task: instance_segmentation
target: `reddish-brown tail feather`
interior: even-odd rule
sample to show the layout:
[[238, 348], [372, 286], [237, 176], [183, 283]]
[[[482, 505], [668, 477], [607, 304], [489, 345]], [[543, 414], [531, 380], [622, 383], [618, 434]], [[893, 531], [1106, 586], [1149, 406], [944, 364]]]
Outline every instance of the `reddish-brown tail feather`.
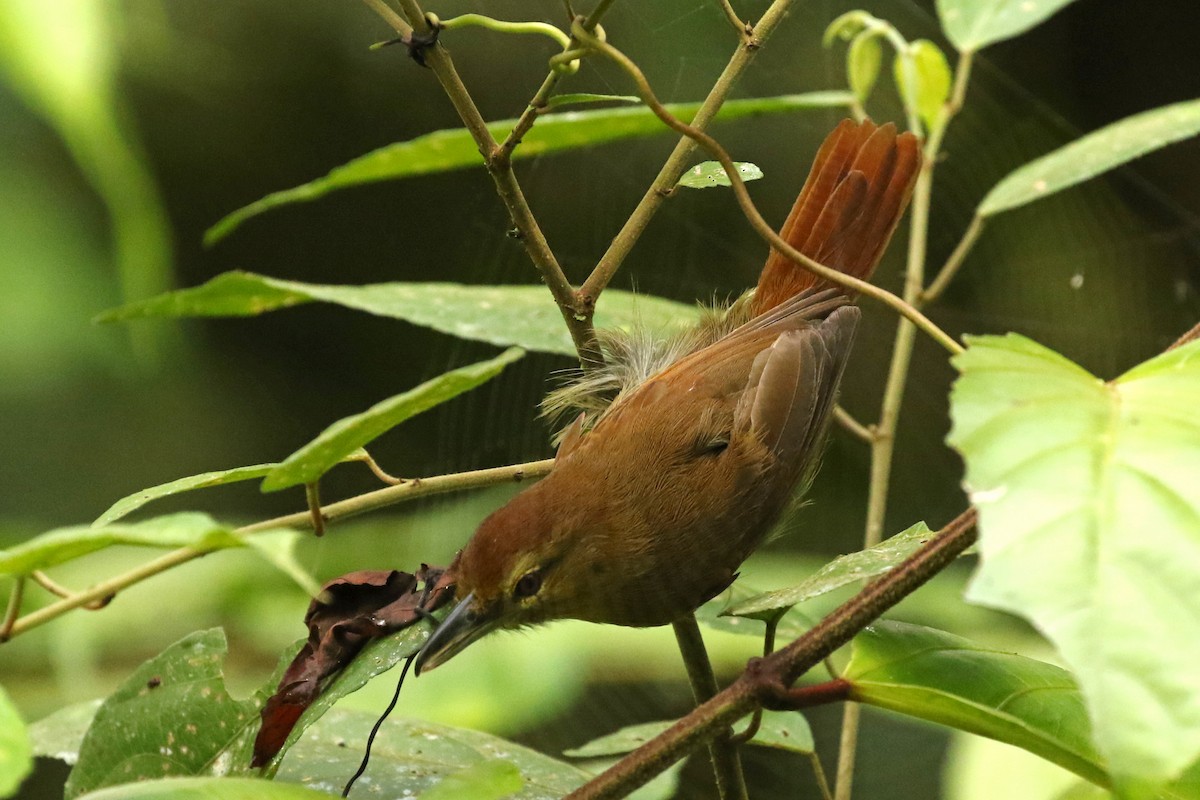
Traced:
[[[858, 123], [845, 119], [826, 139], [817, 154], [808, 177], [780, 233], [791, 246], [824, 265], [859, 278], [868, 279], [882, 255], [909, 200], [922, 161], [918, 139], [910, 132], [897, 135], [891, 123], [880, 127], [868, 120]], [[828, 284], [773, 249], [762, 271], [754, 299], [753, 313], [761, 314], [808, 288], [826, 288]]]

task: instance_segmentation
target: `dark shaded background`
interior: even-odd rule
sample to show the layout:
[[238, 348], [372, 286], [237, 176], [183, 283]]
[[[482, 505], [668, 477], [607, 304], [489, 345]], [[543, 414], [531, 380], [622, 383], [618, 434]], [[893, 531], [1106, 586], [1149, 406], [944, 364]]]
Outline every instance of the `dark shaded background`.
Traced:
[[[396, 322], [315, 305], [253, 319], [138, 324], [183, 334], [158, 362], [135, 359], [124, 329], [91, 326], [90, 316], [121, 301], [111, 262], [107, 214], [52, 130], [0, 82], [0, 320], [0, 533], [7, 542], [59, 525], [87, 522], [121, 495], [183, 475], [282, 458], [331, 422], [450, 368], [494, 354], [495, 349]], [[191, 286], [232, 268], [327, 284], [419, 280], [528, 284], [536, 278], [482, 169], [354, 189], [257, 217], [211, 251], [200, 246], [202, 231], [226, 213], [273, 190], [295, 186], [373, 148], [459, 123], [432, 75], [404, 58], [402, 49], [366, 50], [391, 33], [361, 4], [129, 0], [118, 5], [123, 97], [163, 196], [174, 237], [177, 286]], [[1110, 378], [1159, 350], [1199, 316], [1200, 142], [1192, 140], [994, 221], [932, 317], [953, 334], [1018, 330]], [[1192, 0], [1131, 4], [1111, 0], [1081, 0], [1040, 27], [979, 56], [965, 111], [951, 128], [936, 183], [929, 247], [931, 271], [950, 253], [983, 193], [1013, 168], [1081, 134], [1138, 111], [1200, 95], [1199, 13]], [[80, 615], [0, 650], [5, 677], [30, 717], [107, 690], [135, 663], [186, 630], [225, 622], [239, 667], [259, 679], [283, 644], [298, 635], [304, 599], [272, 577], [229, 563], [194, 574], [179, 600], [195, 615], [142, 613], [134, 629]], [[427, 475], [547, 456], [547, 431], [532, 411], [555, 371], [571, 366], [567, 359], [532, 354], [485, 387], [408, 423], [380, 440], [371, 451], [394, 474]], [[664, 135], [519, 163], [516, 173], [571, 280], [581, 281], [652, 179], [675, 139]], [[681, 192], [662, 209], [613, 284], [686, 301], [736, 294], [753, 283], [766, 252], [725, 191]], [[610, 37], [640, 64], [664, 101], [702, 99], [734, 47], [715, 2], [619, 2], [605, 23]], [[921, 518], [938, 525], [961, 507], [958, 459], [942, 445], [950, 370], [939, 347], [920, 340], [905, 406], [887, 529], [895, 532]], [[314, 546], [306, 561], [321, 578], [348, 569], [446, 561], [499, 496], [485, 495], [468, 503], [446, 498], [376, 517], [361, 536]], [[721, 124], [713, 131], [736, 158], [760, 164], [767, 176], [750, 188], [768, 219], [782, 221], [820, 140], [841, 115], [827, 110]], [[825, 25], [853, 4], [800, 1], [734, 91], [740, 98], [842, 87], [842, 53], [818, 45]], [[857, 548], [863, 517], [868, 454], [858, 443], [837, 435], [810, 503], [788, 528], [803, 531], [768, 545], [784, 564], [797, 550], [828, 554]], [[517, 116], [544, 76], [550, 43], [470, 29], [445, 40], [486, 118]], [[678, 683], [616, 679], [591, 666], [597, 686], [573, 697], [577, 712], [525, 726], [523, 737], [550, 752], [621, 724], [679, 712], [688, 699]], [[861, 783], [864, 797], [926, 797], [935, 795], [943, 735], [872, 718]], [[864, 420], [876, 415], [895, 319], [870, 306], [844, 390], [844, 404]], [[299, 508], [297, 492], [264, 496], [245, 485], [162, 504], [161, 509], [201, 508], [231, 519], [257, 519]], [[929, 37], [945, 47], [929, 4], [887, 0], [866, 6], [913, 38]], [[808, 780], [803, 762], [753, 757], [759, 791]], [[621, 74], [589, 62], [566, 90], [629, 93]], [[559, 19], [560, 2], [488, 2], [493, 17]], [[322, 484], [326, 499], [375, 488], [366, 472], [344, 467]], [[876, 119], [900, 119], [887, 73], [869, 108]], [[905, 234], [901, 231], [878, 281], [897, 289]], [[428, 4], [443, 18], [478, 7], [465, 1]], [[835, 753], [833, 732], [817, 733], [827, 762]], [[736, 3], [751, 18], [767, 3]], [[913, 775], [897, 786], [898, 763]]]

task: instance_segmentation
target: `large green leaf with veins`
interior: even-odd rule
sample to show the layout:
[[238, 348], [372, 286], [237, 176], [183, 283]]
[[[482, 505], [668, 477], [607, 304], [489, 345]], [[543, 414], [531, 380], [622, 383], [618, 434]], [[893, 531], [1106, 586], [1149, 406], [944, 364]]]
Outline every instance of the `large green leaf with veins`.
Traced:
[[1200, 663], [1200, 417], [1200, 341], [1173, 349], [1107, 383], [1032, 340], [1012, 335], [969, 338], [969, 348], [953, 360], [961, 375], [951, 392], [953, 428], [948, 440], [966, 460], [966, 484], [979, 514], [981, 566], [967, 592], [970, 600], [1026, 616], [1051, 639], [1079, 680], [1091, 717], [1096, 743], [1121, 794], [1143, 798], [1176, 776], [1200, 754], [1200, 700], [1196, 665]]

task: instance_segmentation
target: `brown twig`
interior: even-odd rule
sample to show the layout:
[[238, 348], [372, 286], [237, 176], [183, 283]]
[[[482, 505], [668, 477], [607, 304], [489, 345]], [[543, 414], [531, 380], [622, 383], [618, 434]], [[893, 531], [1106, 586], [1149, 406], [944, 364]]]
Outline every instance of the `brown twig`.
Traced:
[[325, 518], [321, 508], [319, 492], [319, 481], [314, 481], [305, 484], [305, 492], [306, 502], [310, 517], [310, 523], [316, 536], [319, 537], [323, 536], [325, 532]]
[[[609, 283], [677, 182], [688, 166], [697, 145], [693, 138], [685, 134], [681, 138], [637, 205], [579, 290], [581, 304], [593, 308], [600, 294]], [[738, 79], [751, 62], [754, 56], [785, 17], [792, 0], [775, 0], [752, 27], [754, 35], [739, 45], [691, 121], [691, 129], [703, 131], [716, 115]]]
[[[527, 254], [549, 289], [559, 309], [583, 364], [587, 366], [598, 364], [599, 355], [595, 347], [590, 315], [581, 312], [575, 291], [567, 279], [533, 214], [511, 167], [509, 154], [503, 153], [457, 72], [447, 50], [436, 42], [423, 54], [424, 62], [434, 73], [478, 148]], [[407, 34], [393, 18], [381, 12], [377, 1], [365, 0], [367, 4], [403, 35], [429, 34], [429, 26], [417, 0], [401, 0], [401, 5], [411, 27]]]
[[1198, 323], [1181, 336], [1166, 349], [1172, 350], [1191, 342], [1200, 339], [1200, 323]]
[[[774, 650], [778, 623], [787, 612], [788, 608], [783, 608], [774, 616], [765, 621], [763, 652], [763, 656], [769, 656]], [[733, 736], [733, 741], [739, 745], [743, 744], [753, 739], [760, 729], [763, 716], [763, 707], [759, 706], [754, 712], [750, 721], [745, 729]]]

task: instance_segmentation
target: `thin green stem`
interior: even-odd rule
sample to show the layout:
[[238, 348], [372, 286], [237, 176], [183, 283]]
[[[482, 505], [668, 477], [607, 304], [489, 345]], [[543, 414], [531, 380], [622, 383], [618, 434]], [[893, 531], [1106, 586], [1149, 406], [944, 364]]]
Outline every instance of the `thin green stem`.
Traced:
[[[644, 195], [580, 289], [579, 294], [582, 303], [593, 308], [600, 294], [609, 283], [688, 166], [696, 145], [694, 138], [684, 133]], [[753, 27], [753, 34], [737, 48], [692, 120], [690, 128], [701, 132], [708, 126], [755, 55], [786, 16], [792, 0], [775, 0]]]
[[810, 763], [823, 800], [834, 800], [823, 766], [817, 753], [814, 751], [809, 754]]
[[748, 36], [753, 34], [754, 31], [753, 27], [742, 21], [736, 12], [729, 0], [718, 0], [718, 4], [722, 10], [730, 24], [738, 33], [743, 39]]
[[[960, 54], [956, 69], [954, 86], [949, 98], [941, 110], [926, 147], [926, 151], [935, 155], [940, 153], [942, 140], [951, 121], [962, 108], [968, 87], [973, 61], [973, 51], [965, 51]], [[918, 301], [918, 306], [922, 307], [940, 297], [954, 277], [982, 231], [985, 219], [976, 215], [958, 244], [929, 287], [921, 292]]]
[[843, 714], [840, 731], [838, 757], [835, 775], [835, 791], [834, 800], [842, 800], [849, 797], [852, 790], [857, 751], [858, 733], [861, 719], [860, 708], [857, 703], [847, 703], [843, 708]]
[[402, 37], [411, 35], [412, 31], [412, 27], [383, 0], [364, 0], [362, 1], [378, 15]]
[[[639, 95], [649, 108], [668, 126], [699, 143], [722, 164], [741, 209], [754, 230], [773, 247], [792, 261], [825, 280], [881, 302], [897, 311], [953, 354], [961, 353], [964, 348], [925, 316], [909, 302], [879, 287], [821, 264], [799, 252], [775, 232], [771, 225], [765, 221], [750, 197], [745, 185], [731, 157], [711, 136], [675, 118], [658, 100], [642, 72], [630, 59], [614, 47], [587, 34], [576, 25], [572, 27], [576, 38], [617, 63], [634, 80]], [[580, 294], [586, 298], [586, 283]]]
[[[878, 422], [872, 429], [870, 479], [864, 537], [864, 549], [877, 545], [883, 538], [899, 418], [914, 349], [916, 329], [909, 319], [901, 319], [898, 324]], [[914, 307], [920, 307], [925, 297], [925, 269], [934, 172], [947, 126], [961, 106], [971, 63], [968, 56], [959, 62], [959, 71], [952, 95], [940, 111], [924, 144], [922, 165], [914, 190], [911, 206], [909, 243], [903, 292], [904, 301]], [[836, 800], [850, 800], [851, 796], [861, 711], [857, 704], [849, 703], [844, 707], [836, 779]], [[904, 59], [906, 79], [913, 79], [910, 59]], [[911, 127], [915, 110], [908, 107]], [[916, 97], [911, 91], [906, 95]]]
[[[673, 629], [692, 689], [695, 701], [698, 706], [710, 700], [717, 695], [719, 689], [700, 629], [694, 615], [690, 614], [673, 624]], [[726, 728], [710, 740], [709, 749], [720, 800], [747, 800], [747, 794], [737, 746], [730, 729]]]
[[[75, 592], [53, 580], [50, 576], [40, 570], [34, 570], [28, 575], [32, 580], [45, 590], [54, 595], [63, 598], [73, 597]], [[113, 598], [109, 595], [81, 606], [88, 610], [98, 610], [106, 606]]]
[[834, 418], [837, 423], [857, 438], [869, 444], [873, 443], [875, 439], [875, 433], [871, 428], [861, 423], [842, 407], [838, 404], [834, 409]]
[[14, 634], [15, 624], [19, 615], [23, 597], [26, 579], [24, 576], [16, 576], [11, 590], [3, 619], [0, 623], [0, 643], [8, 641]]
[[941, 296], [956, 275], [963, 262], [982, 232], [985, 224], [985, 218], [975, 215], [958, 244], [952, 252], [932, 283], [921, 293], [918, 303], [922, 306], [935, 301]]
[[531, 21], [504, 21], [476, 13], [467, 13], [449, 19], [441, 20], [429, 14], [429, 19], [442, 29], [447, 30], [470, 27], [482, 27], [488, 30], [509, 34], [533, 34], [545, 36], [552, 39], [566, 50], [570, 45], [570, 36], [550, 23]]
[[[412, 480], [396, 486], [391, 486], [331, 504], [321, 509], [322, 516], [329, 521], [436, 494], [526, 480], [547, 474], [553, 465], [553, 458], [534, 462]], [[112, 596], [137, 583], [212, 552], [185, 547], [180, 548], [101, 583], [80, 591], [15, 620], [9, 631], [10, 638], [50, 621], [72, 610]], [[237, 529], [238, 533], [246, 534], [283, 527], [311, 527], [313, 520], [312, 514], [307, 510], [247, 525]]]

